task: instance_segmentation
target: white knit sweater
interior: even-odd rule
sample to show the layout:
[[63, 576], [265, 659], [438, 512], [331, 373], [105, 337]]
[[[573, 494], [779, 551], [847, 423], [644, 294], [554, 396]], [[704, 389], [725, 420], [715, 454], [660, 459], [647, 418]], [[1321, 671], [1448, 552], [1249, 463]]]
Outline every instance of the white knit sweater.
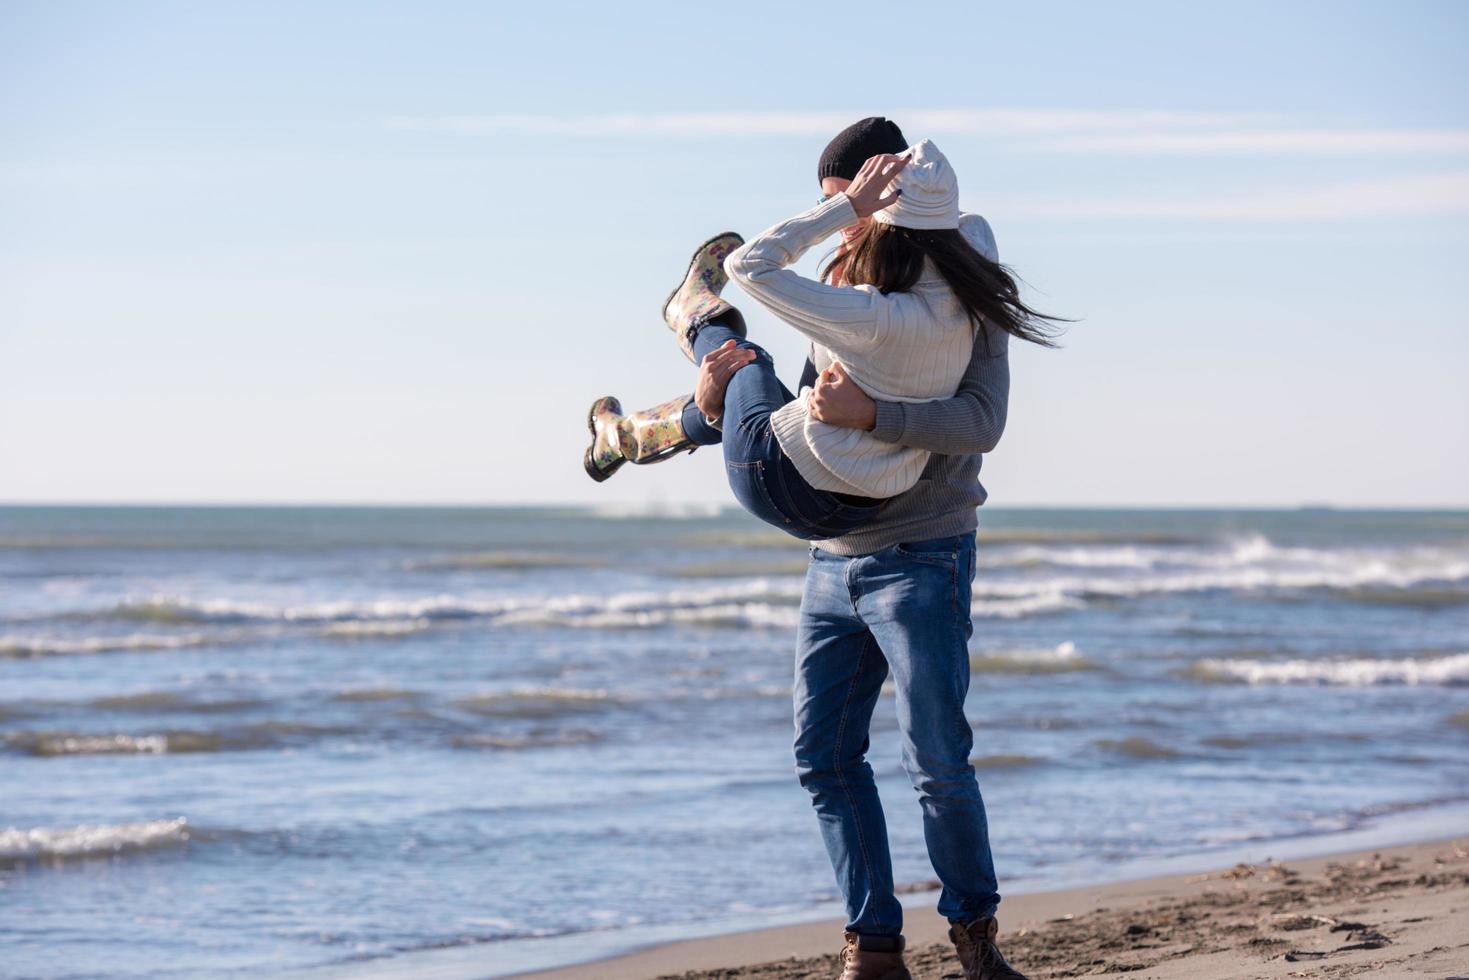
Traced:
[[[874, 285], [834, 286], [801, 276], [787, 268], [812, 247], [859, 219], [845, 194], [838, 194], [817, 207], [771, 227], [730, 254], [723, 265], [730, 278], [766, 308], [812, 340], [812, 361], [820, 372], [839, 359], [857, 385], [874, 399], [895, 402], [920, 402], [954, 395], [970, 361], [975, 333], [966, 312], [931, 263], [911, 290], [883, 295]], [[915, 485], [931, 452], [879, 440], [869, 431], [824, 423], [809, 416], [807, 402], [811, 388], [803, 388], [798, 398], [772, 413], [771, 424], [777, 440], [802, 476], [816, 489], [881, 498], [891, 497]], [[984, 252], [977, 238], [989, 239], [988, 229], [964, 228], [967, 238]]]

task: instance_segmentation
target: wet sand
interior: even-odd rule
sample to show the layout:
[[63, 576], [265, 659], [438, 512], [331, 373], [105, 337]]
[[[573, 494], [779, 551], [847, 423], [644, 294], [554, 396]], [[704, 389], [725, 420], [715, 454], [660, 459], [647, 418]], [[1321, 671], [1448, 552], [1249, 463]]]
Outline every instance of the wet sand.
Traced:
[[[1012, 964], [1032, 978], [1089, 976], [1203, 980], [1288, 977], [1469, 978], [1469, 837], [1290, 861], [1242, 864], [1204, 874], [1157, 877], [1111, 885], [1021, 895], [1004, 899], [1000, 913], [1001, 948]], [[584, 965], [521, 975], [536, 980], [833, 980], [840, 972], [835, 953], [842, 943], [840, 921], [782, 927], [671, 943]], [[945, 924], [933, 911], [912, 909], [908, 920], [909, 964], [915, 980], [960, 977], [958, 962], [944, 938]]]

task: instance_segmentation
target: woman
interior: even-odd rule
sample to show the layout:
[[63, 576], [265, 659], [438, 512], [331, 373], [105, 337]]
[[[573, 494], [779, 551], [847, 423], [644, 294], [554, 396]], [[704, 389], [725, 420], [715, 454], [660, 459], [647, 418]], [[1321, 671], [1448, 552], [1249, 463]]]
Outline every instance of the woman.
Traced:
[[[796, 774], [810, 794], [847, 914], [843, 932], [843, 980], [912, 980], [903, 962], [903, 908], [895, 893], [884, 818], [867, 752], [872, 713], [883, 690], [893, 689], [904, 766], [917, 794], [928, 852], [942, 889], [937, 902], [967, 980], [1024, 980], [999, 953], [996, 913], [1000, 902], [982, 798], [972, 765], [973, 735], [964, 711], [969, 679], [970, 586], [975, 570], [975, 509], [986, 497], [977, 479], [982, 454], [992, 451], [1004, 428], [1009, 380], [1007, 349], [1011, 317], [986, 317], [983, 342], [976, 342], [959, 394], [922, 402], [875, 401], [834, 366], [819, 374], [815, 341], [801, 383], [812, 419], [871, 433], [878, 439], [934, 453], [917, 485], [888, 499], [875, 517], [855, 530], [811, 544], [797, 633], [793, 694]], [[739, 244], [738, 236], [720, 236], [699, 251], [688, 275], [665, 309], [665, 318], [732, 330], [716, 348], [704, 343], [696, 391], [626, 417], [611, 398], [594, 405], [594, 431], [604, 435], [588, 455], [588, 472], [602, 480], [625, 459], [655, 461], [721, 439], [720, 416], [733, 421], [724, 434], [738, 439], [762, 431], [764, 414], [741, 388], [745, 375], [768, 374], [768, 355], [744, 339], [738, 314], [719, 300], [725, 255]], [[870, 116], [844, 129], [825, 147], [817, 166], [823, 205], [847, 190], [875, 155], [903, 152], [908, 143], [892, 120]], [[847, 286], [846, 267], [875, 221], [850, 207], [837, 256], [821, 274], [824, 283]], [[999, 272], [995, 238], [981, 215], [959, 214], [959, 232]], [[772, 377], [759, 383], [777, 406], [794, 400]], [[1007, 276], [993, 280], [997, 297], [1014, 297], [1013, 284]], [[739, 465], [749, 446], [726, 456]], [[870, 278], [854, 262], [852, 281]], [[732, 465], [731, 477], [751, 468]], [[925, 272], [938, 267], [924, 256]]]
[[[696, 251], [684, 281], [665, 303], [664, 317], [691, 362], [712, 364], [726, 381], [723, 418], [691, 419], [687, 395], [646, 412], [623, 416], [614, 398], [594, 402], [588, 423], [594, 437], [584, 466], [593, 479], [604, 480], [625, 461], [656, 462], [697, 445], [723, 442], [730, 485], [740, 503], [757, 517], [801, 539], [838, 537], [872, 518], [885, 500], [913, 486], [927, 461], [929, 452], [878, 440], [865, 431], [821, 422], [777, 379], [770, 355], [745, 339], [743, 317], [718, 295], [730, 276], [773, 313], [813, 340], [814, 366], [822, 372], [839, 360], [856, 383], [875, 398], [913, 402], [953, 396], [970, 357], [976, 329], [987, 322], [1025, 340], [1050, 345], [1037, 321], [1047, 319], [1020, 302], [1014, 280], [971, 245], [960, 231], [957, 182], [946, 158], [926, 139], [901, 155], [881, 154], [870, 158], [845, 190], [743, 244], [733, 232], [714, 237]], [[865, 225], [817, 282], [787, 269], [814, 245], [843, 229]]]

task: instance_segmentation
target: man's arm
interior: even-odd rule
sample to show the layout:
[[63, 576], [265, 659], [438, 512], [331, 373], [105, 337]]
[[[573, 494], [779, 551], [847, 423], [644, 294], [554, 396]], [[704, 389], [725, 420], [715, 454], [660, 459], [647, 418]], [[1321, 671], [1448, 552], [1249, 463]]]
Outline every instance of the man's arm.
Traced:
[[881, 441], [953, 455], [984, 453], [992, 451], [1000, 439], [1006, 424], [1009, 388], [1008, 333], [991, 329], [991, 356], [986, 356], [982, 338], [978, 338], [970, 361], [956, 394], [950, 398], [921, 402], [875, 401], [876, 417], [871, 433]]

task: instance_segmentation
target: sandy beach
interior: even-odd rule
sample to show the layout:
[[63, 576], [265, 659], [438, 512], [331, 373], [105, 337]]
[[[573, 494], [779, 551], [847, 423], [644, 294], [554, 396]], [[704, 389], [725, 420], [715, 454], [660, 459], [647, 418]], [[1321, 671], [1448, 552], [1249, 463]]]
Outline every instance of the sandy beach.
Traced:
[[[1124, 975], [1135, 980], [1227, 980], [1284, 977], [1469, 977], [1469, 836], [1299, 860], [1236, 865], [1201, 874], [1156, 877], [1112, 885], [1034, 893], [1005, 899], [1000, 913], [1002, 948], [1012, 963], [1033, 978]], [[734, 980], [828, 980], [840, 972], [833, 951], [841, 945], [840, 922], [820, 922], [671, 943], [584, 965], [519, 975], [526, 980]], [[932, 911], [912, 911], [907, 929], [910, 968], [916, 980], [959, 977], [957, 960], [943, 937], [945, 924]]]

